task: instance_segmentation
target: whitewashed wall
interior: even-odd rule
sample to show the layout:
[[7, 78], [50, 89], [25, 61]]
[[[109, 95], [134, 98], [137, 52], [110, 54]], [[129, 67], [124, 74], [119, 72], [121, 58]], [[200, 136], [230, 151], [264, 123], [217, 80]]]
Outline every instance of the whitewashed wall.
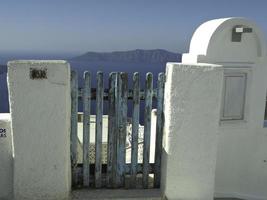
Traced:
[[165, 114], [165, 130], [163, 146], [162, 169], [161, 189], [164, 196], [171, 200], [183, 199], [192, 200], [213, 200], [214, 192], [214, 185], [215, 169], [217, 146], [217, 140], [219, 124], [219, 118], [221, 93], [223, 80], [223, 69], [220, 65], [202, 64], [193, 64], [169, 63], [167, 65], [165, 92], [165, 106], [164, 110]]
[[[191, 41], [189, 54], [183, 54], [182, 63], [197, 63], [201, 62], [218, 64], [223, 65], [226, 72], [232, 69], [239, 71], [247, 70], [249, 78], [246, 89], [247, 91], [244, 120], [221, 121], [219, 132], [219, 142], [217, 158], [216, 177], [216, 184], [215, 188], [216, 196], [221, 197], [237, 197], [252, 200], [267, 200], [267, 129], [263, 127], [267, 84], [267, 72], [266, 43], [260, 30], [254, 23], [242, 18], [227, 18], [223, 19], [213, 20], [205, 23], [196, 30]], [[237, 25], [252, 28], [252, 33], [243, 33], [241, 42], [232, 42], [232, 29]]]
[[[12, 128], [14, 143], [14, 150], [15, 154], [14, 163], [14, 197], [16, 200], [31, 199], [42, 200], [67, 199], [71, 188], [70, 165], [70, 65], [65, 61], [37, 61], [28, 60], [24, 61], [13, 61], [8, 63], [8, 85], [10, 97], [10, 105], [12, 121]], [[46, 77], [41, 79], [31, 79], [31, 69], [46, 70]]]
[[11, 123], [10, 114], [6, 114], [2, 113], [0, 115], [0, 199], [10, 199], [12, 198], [13, 180], [13, 159], [12, 140], [11, 127]]

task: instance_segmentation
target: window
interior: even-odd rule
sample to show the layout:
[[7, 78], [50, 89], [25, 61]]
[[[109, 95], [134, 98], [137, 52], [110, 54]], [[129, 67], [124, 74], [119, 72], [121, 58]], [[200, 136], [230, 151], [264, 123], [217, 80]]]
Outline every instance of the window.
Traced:
[[244, 120], [245, 110], [246, 93], [247, 87], [247, 73], [237, 72], [233, 72], [231, 73], [225, 73], [224, 78], [224, 83], [223, 102], [221, 116], [221, 120]]

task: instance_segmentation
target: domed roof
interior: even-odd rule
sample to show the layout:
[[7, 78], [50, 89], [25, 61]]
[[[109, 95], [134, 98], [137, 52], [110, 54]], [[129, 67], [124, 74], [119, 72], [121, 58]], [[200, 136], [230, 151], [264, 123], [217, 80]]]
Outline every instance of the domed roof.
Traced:
[[[266, 56], [266, 44], [262, 33], [258, 27], [253, 23], [246, 19], [242, 18], [223, 18], [221, 19], [217, 19], [206, 22], [199, 26], [193, 35], [190, 45], [189, 54], [192, 55], [197, 55], [206, 56], [208, 59], [208, 61], [222, 61], [222, 62], [226, 60], [236, 62], [242, 61], [248, 62], [253, 60], [257, 57]], [[247, 28], [248, 27], [253, 31], [250, 33], [242, 33], [242, 41], [236, 42], [232, 40], [232, 35], [233, 29], [238, 26]]]

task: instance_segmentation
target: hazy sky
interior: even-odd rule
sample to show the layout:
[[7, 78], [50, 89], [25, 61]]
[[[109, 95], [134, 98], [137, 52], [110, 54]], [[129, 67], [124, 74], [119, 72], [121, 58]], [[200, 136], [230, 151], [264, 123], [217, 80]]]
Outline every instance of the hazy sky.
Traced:
[[199, 0], [186, 0], [184, 1], [174, 0], [65, 0], [1, 0], [0, 5], [0, 52], [24, 52], [71, 53], [82, 53], [88, 51], [108, 51], [137, 49], [135, 48], [150, 49], [159, 48], [177, 52], [183, 52], [187, 51], [190, 39], [195, 29], [202, 23], [210, 19], [234, 16], [241, 16], [246, 17], [256, 22], [267, 36], [267, 1], [265, 0]]

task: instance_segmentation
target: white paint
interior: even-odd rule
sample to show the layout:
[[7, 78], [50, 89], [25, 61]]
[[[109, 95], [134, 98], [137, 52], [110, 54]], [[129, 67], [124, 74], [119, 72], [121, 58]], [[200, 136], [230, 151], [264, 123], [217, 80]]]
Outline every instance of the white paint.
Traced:
[[[14, 141], [14, 149], [15, 153], [14, 164], [14, 196], [16, 200], [31, 199], [39, 200], [44, 199], [48, 200], [61, 199], [67, 199], [71, 188], [70, 165], [70, 68], [68, 63], [64, 61], [38, 61], [30, 60], [28, 61], [13, 61], [8, 63], [8, 84], [10, 97], [9, 97], [12, 121], [12, 126]], [[30, 68], [47, 68], [47, 79], [37, 80], [30, 79]]]
[[150, 163], [154, 163], [155, 159], [156, 138], [156, 130], [157, 114], [157, 109], [152, 109], [151, 116], [151, 126], [150, 143]]
[[0, 130], [1, 128], [0, 135], [0, 199], [10, 199], [12, 198], [13, 178], [13, 159], [12, 140], [11, 125], [10, 114], [8, 114], [0, 113]]
[[[267, 68], [266, 45], [262, 32], [254, 23], [242, 18], [226, 18], [207, 22], [200, 26], [195, 32], [191, 41], [189, 54], [184, 54], [182, 59], [184, 63], [197, 63], [201, 62], [219, 64], [224, 66], [225, 73], [234, 72], [246, 72], [249, 77], [246, 89], [245, 115], [243, 120], [225, 121], [221, 122], [219, 133], [219, 139], [217, 160], [215, 189], [217, 197], [234, 197], [253, 200], [267, 199], [267, 191], [266, 187], [267, 183], [267, 129], [263, 127], [266, 94], [267, 88]], [[232, 30], [237, 25], [248, 27], [253, 29], [252, 33], [242, 33], [242, 38], [241, 42], [231, 42]]]
[[212, 200], [214, 193], [214, 184], [217, 142], [217, 136], [219, 125], [220, 100], [221, 98], [223, 78], [223, 69], [218, 65], [201, 64], [189, 65], [178, 63], [167, 63], [167, 73], [165, 89], [165, 131], [163, 144], [162, 173], [161, 185], [163, 194], [170, 200], [184, 199]]

